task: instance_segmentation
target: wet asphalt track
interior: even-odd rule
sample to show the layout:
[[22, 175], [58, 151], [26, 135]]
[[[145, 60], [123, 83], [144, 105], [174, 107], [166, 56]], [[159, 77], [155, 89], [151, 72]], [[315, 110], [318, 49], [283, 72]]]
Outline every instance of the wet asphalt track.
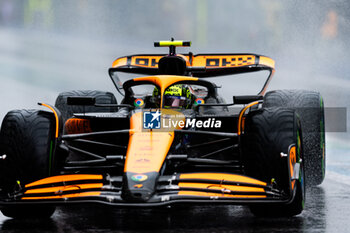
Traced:
[[[35, 221], [13, 220], [0, 215], [0, 232], [140, 232], [277, 232], [350, 232], [350, 150], [346, 138], [350, 138], [344, 133], [328, 133], [327, 138], [327, 177], [322, 185], [308, 190], [305, 210], [301, 215], [291, 218], [255, 218], [247, 208], [239, 206], [186, 206], [182, 208], [142, 209], [116, 209], [93, 205], [85, 206], [73, 206], [59, 207], [51, 219], [43, 221]], [[41, 54], [35, 47], [35, 35], [27, 36], [27, 48], [17, 47], [22, 41], [17, 41], [19, 32], [6, 32], [0, 31], [1, 35], [7, 39], [8, 44], [0, 43], [0, 78], [1, 82], [0, 101], [0, 121], [8, 110], [19, 108], [37, 108], [36, 102], [41, 101], [53, 104], [58, 92], [70, 89], [90, 89], [113, 90], [112, 85], [108, 79], [106, 70], [111, 62], [116, 56], [112, 50], [100, 49], [83, 55], [91, 60], [81, 60], [81, 51], [53, 56], [51, 55], [61, 52], [56, 48], [52, 48], [51, 45], [42, 44]], [[339, 85], [330, 89], [326, 78], [321, 77], [317, 80], [319, 89], [325, 98], [326, 105], [333, 106], [344, 106], [342, 102], [335, 102], [341, 95], [346, 100], [350, 86], [349, 81], [335, 82], [331, 85]], [[288, 81], [279, 78], [284, 75], [291, 75], [292, 71], [281, 69], [272, 83], [272, 89], [282, 86], [293, 88]], [[92, 66], [88, 66], [96, 56], [102, 57]], [[304, 83], [306, 88], [315, 84]], [[86, 69], [76, 69], [75, 66], [86, 67]], [[69, 38], [61, 41], [71, 41]], [[74, 48], [79, 49], [75, 43]], [[79, 64], [73, 63], [80, 60]], [[60, 44], [67, 47], [72, 45], [64, 45]]]

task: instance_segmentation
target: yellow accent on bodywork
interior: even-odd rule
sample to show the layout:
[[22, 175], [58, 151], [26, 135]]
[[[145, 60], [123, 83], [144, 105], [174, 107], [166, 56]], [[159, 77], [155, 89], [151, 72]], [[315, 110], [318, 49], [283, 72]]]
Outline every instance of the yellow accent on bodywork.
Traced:
[[[159, 46], [163, 47], [174, 46], [185, 46], [183, 45], [184, 41], [159, 41]], [[190, 45], [191, 47], [191, 43], [190, 41]]]

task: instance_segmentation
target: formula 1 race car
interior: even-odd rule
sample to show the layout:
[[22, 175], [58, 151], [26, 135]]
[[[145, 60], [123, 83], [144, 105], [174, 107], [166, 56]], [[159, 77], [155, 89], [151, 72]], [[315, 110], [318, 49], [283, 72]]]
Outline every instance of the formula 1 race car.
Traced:
[[[253, 54], [176, 54], [176, 46], [190, 46], [190, 41], [155, 41], [155, 47], [169, 47], [169, 54], [133, 55], [116, 59], [108, 72], [116, 88], [123, 97], [119, 105], [113, 93], [98, 91], [72, 91], [60, 93], [54, 106], [43, 103], [38, 103], [48, 110], [16, 110], [8, 112], [2, 123], [0, 135], [0, 207], [3, 214], [10, 217], [50, 217], [57, 205], [75, 203], [97, 203], [121, 207], [152, 207], [182, 204], [231, 204], [248, 205], [253, 214], [259, 216], [295, 216], [303, 211], [305, 196], [305, 186], [321, 184], [325, 176], [325, 140], [323, 99], [318, 92], [299, 90], [278, 90], [265, 93], [274, 71], [274, 61], [269, 57]], [[269, 74], [260, 92], [255, 95], [233, 95], [228, 104], [217, 92], [220, 87], [206, 78], [268, 70]], [[121, 74], [142, 74], [146, 76], [121, 81]]]

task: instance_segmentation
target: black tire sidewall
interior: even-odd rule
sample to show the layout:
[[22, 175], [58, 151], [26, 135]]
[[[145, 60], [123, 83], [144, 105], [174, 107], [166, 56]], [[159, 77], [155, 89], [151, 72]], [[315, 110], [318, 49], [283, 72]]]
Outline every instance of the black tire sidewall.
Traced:
[[294, 189], [295, 195], [289, 204], [260, 204], [250, 205], [251, 212], [257, 216], [276, 217], [293, 216], [301, 213], [303, 209], [305, 198], [305, 183], [303, 165], [303, 154], [302, 131], [300, 125], [300, 121], [294, 110], [282, 108], [264, 108], [250, 113], [249, 113], [246, 119], [244, 134], [242, 138], [244, 165], [247, 175], [269, 183], [274, 179], [278, 188], [288, 193], [290, 192], [289, 188], [290, 178], [288, 168], [287, 161], [280, 156], [281, 152], [287, 154], [291, 145], [298, 146], [298, 133], [300, 138], [300, 153], [298, 154], [301, 158], [300, 180], [295, 181], [296, 188]]
[[13, 186], [16, 186], [17, 181], [19, 181], [21, 186], [36, 180], [49, 176], [51, 171], [52, 164], [49, 164], [54, 160], [49, 156], [53, 156], [54, 136], [55, 128], [54, 117], [52, 113], [36, 110], [15, 110], [8, 113], [5, 117], [2, 124], [0, 135], [0, 149], [2, 153], [6, 154], [6, 159], [0, 161], [0, 184], [4, 190], [9, 192], [13, 191]]

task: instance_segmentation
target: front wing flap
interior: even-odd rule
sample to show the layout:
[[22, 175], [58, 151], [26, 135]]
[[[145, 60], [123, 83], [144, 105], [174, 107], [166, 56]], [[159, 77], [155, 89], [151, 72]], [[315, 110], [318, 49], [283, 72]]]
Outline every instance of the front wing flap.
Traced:
[[[222, 173], [183, 173], [170, 176], [160, 176], [153, 193], [147, 201], [139, 202], [131, 202], [124, 198], [122, 186], [123, 178], [118, 176], [114, 177], [92, 174], [82, 174], [62, 175], [45, 178], [28, 184], [13, 195], [1, 198], [0, 205], [13, 204], [27, 204], [44, 203], [49, 204], [80, 203], [96, 202], [106, 204], [120, 206], [155, 206], [166, 205], [174, 203], [184, 203], [188, 202], [199, 203], [211, 203], [246, 204], [250, 203], [283, 202], [288, 203], [292, 198], [291, 193], [286, 193], [281, 190], [277, 189], [270, 184], [242, 175]], [[140, 182], [137, 187], [142, 188], [142, 182]]]

